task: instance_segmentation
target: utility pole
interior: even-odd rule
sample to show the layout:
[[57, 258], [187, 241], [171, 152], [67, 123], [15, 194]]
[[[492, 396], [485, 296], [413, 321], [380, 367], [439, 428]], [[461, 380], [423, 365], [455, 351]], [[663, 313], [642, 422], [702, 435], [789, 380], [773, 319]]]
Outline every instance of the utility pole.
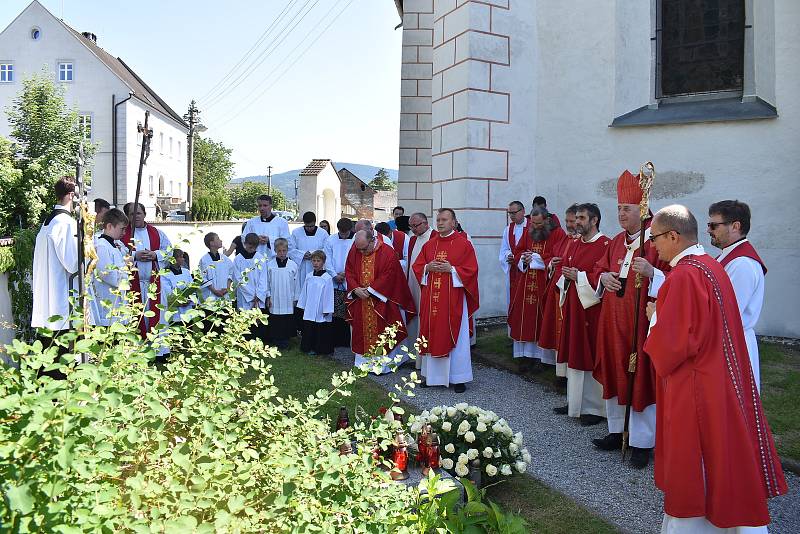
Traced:
[[271, 186], [272, 182], [271, 177], [271, 172], [272, 166], [270, 165], [268, 165], [268, 195], [272, 196], [271, 195]]
[[197, 108], [195, 100], [192, 100], [187, 113], [183, 116], [184, 120], [188, 122], [189, 128], [187, 139], [187, 185], [186, 208], [186, 220], [191, 220], [191, 211], [193, 192], [193, 163], [194, 151], [193, 149], [195, 132], [202, 132], [207, 129], [199, 122], [199, 109]]

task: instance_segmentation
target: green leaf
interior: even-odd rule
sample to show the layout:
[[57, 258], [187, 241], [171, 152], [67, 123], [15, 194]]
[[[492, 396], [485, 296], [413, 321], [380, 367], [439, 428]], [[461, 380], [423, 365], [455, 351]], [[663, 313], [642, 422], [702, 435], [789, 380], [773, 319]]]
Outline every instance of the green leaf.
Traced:
[[34, 500], [28, 483], [20, 486], [10, 485], [5, 492], [9, 507], [25, 515], [29, 514], [33, 509]]
[[240, 495], [235, 495], [230, 497], [227, 501], [227, 508], [232, 514], [236, 514], [243, 509], [245, 504], [245, 500], [244, 496]]

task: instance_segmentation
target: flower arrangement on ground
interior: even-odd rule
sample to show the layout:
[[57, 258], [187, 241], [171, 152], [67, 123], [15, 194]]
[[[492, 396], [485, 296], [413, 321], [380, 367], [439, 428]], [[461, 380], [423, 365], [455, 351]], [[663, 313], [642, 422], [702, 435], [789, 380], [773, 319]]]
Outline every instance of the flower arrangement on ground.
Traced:
[[438, 434], [440, 442], [441, 467], [460, 477], [468, 476], [470, 465], [479, 465], [482, 472], [491, 480], [525, 472], [531, 460], [530, 452], [524, 446], [522, 433], [514, 433], [508, 423], [494, 412], [464, 403], [459, 403], [452, 406], [437, 406], [424, 412], [410, 421], [410, 431], [415, 434], [421, 432], [427, 424]]

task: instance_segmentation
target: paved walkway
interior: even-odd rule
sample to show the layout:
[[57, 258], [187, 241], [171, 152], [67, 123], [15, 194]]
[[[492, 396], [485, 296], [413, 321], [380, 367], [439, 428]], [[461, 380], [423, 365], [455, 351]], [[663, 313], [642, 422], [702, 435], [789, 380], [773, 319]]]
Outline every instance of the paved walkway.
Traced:
[[[574, 419], [553, 414], [552, 407], [565, 405], [565, 397], [508, 372], [474, 364], [474, 380], [463, 395], [441, 387], [417, 388], [415, 397], [404, 399], [421, 410], [444, 404], [449, 405], [462, 401], [492, 410], [507, 420], [514, 431], [522, 432], [533, 459], [528, 472], [551, 487], [571, 497], [626, 532], [635, 533], [659, 533], [663, 510], [662, 494], [654, 487], [652, 463], [646, 470], [636, 470], [621, 462], [619, 452], [597, 452], [591, 444], [591, 439], [604, 436], [607, 432], [605, 424], [584, 428]], [[787, 473], [790, 490], [788, 495], [770, 501], [771, 518], [770, 533], [800, 533], [800, 478]], [[387, 389], [412, 371], [407, 364], [396, 374], [372, 378]], [[353, 356], [349, 350], [338, 349], [334, 358], [352, 366]]]

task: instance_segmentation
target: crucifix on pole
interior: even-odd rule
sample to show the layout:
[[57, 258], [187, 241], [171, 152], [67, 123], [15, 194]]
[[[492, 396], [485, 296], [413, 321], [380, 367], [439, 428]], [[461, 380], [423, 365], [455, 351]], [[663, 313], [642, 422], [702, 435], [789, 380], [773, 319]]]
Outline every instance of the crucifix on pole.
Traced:
[[138, 132], [142, 134], [142, 143], [137, 178], [136, 194], [135, 192], [133, 213], [135, 214], [138, 206], [141, 188], [143, 169], [150, 154], [150, 143], [153, 136], [152, 128], [149, 127], [149, 110], [145, 112], [145, 117], [144, 124], [138, 123], [137, 128]]

